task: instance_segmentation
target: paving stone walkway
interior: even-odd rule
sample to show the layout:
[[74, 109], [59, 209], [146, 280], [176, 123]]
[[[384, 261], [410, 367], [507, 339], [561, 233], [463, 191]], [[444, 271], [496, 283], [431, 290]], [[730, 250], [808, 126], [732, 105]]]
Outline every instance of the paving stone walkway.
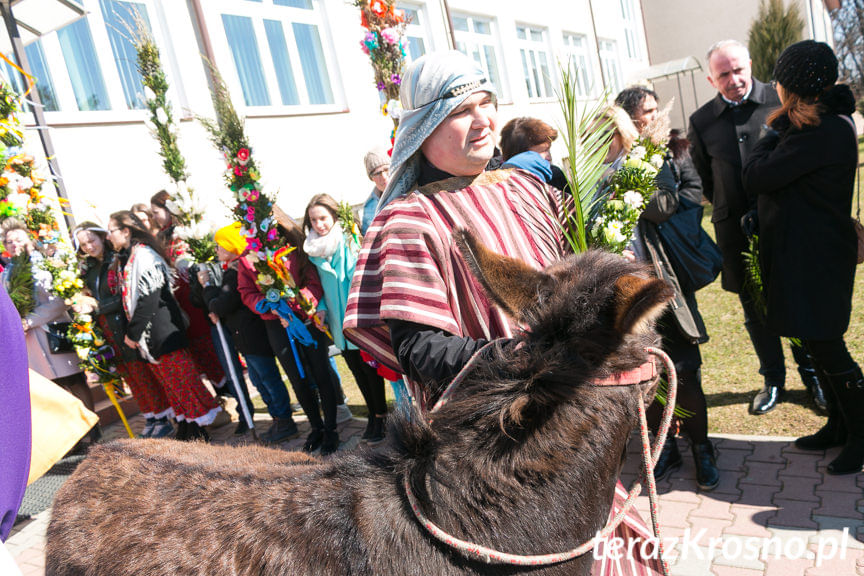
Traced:
[[[683, 467], [659, 484], [661, 533], [673, 576], [864, 576], [864, 474], [837, 477], [826, 475], [826, 465], [836, 455], [837, 449], [822, 454], [797, 451], [790, 438], [739, 436], [712, 436], [718, 451], [718, 465], [722, 473], [720, 485], [711, 493], [696, 490], [694, 465], [685, 440], [678, 440], [685, 461]], [[50, 515], [50, 509], [16, 526], [5, 546], [24, 576], [42, 576], [44, 572], [44, 535]], [[340, 450], [351, 450], [359, 444], [366, 420], [355, 419], [339, 425]], [[633, 481], [639, 468], [638, 443], [635, 437], [628, 447], [628, 455], [622, 479], [626, 486]], [[234, 423], [213, 429], [211, 436], [216, 443], [238, 444], [252, 441], [251, 435], [234, 437]], [[300, 436], [281, 445], [285, 450], [300, 450], [309, 426], [302, 422]], [[104, 432], [107, 440], [126, 436], [122, 425], [114, 424]], [[649, 518], [647, 496], [640, 496], [636, 505], [645, 518]], [[255, 414], [255, 420], [263, 431], [270, 422], [266, 414]], [[139, 416], [130, 421], [134, 430], [141, 430], [144, 420]]]

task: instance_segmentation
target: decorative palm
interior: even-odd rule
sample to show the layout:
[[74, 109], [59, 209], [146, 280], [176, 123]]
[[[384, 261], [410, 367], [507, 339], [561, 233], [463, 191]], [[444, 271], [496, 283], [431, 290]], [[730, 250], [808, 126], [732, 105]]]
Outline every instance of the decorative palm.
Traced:
[[605, 107], [606, 95], [592, 104], [580, 106], [577, 97], [576, 71], [571, 61], [565, 66], [559, 66], [561, 73], [561, 84], [558, 93], [559, 103], [564, 120], [564, 125], [560, 132], [567, 151], [567, 168], [565, 172], [572, 201], [565, 199], [565, 216], [561, 225], [573, 252], [578, 253], [586, 251], [589, 247], [586, 229], [586, 217], [590, 215], [599, 198], [596, 191], [606, 169], [605, 161], [612, 139], [611, 120], [603, 118], [602, 112]]

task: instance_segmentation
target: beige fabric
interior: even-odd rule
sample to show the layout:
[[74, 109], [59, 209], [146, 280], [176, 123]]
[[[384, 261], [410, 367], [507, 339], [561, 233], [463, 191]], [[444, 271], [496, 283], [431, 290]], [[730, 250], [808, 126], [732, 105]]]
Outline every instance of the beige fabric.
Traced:
[[98, 416], [86, 408], [82, 402], [59, 386], [32, 370], [29, 370], [30, 382], [31, 416], [32, 425], [31, 464], [28, 485], [43, 475], [71, 449], [99, 420]]

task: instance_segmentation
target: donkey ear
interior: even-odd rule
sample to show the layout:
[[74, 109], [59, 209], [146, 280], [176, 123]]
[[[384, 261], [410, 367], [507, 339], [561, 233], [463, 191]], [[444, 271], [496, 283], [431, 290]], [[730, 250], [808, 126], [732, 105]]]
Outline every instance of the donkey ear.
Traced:
[[654, 278], [647, 278], [631, 275], [625, 275], [616, 280], [615, 285], [616, 292], [615, 311], [615, 329], [622, 334], [631, 334], [642, 333], [648, 330], [652, 322], [657, 319], [664, 310], [667, 303], [674, 295], [670, 286], [664, 281]]
[[473, 275], [481, 282], [488, 296], [492, 299], [510, 315], [518, 319], [525, 311], [536, 303], [539, 290], [548, 279], [547, 275], [532, 268], [519, 260], [493, 252], [477, 240], [474, 234], [463, 228], [453, 230], [453, 238], [463, 258], [468, 265]]

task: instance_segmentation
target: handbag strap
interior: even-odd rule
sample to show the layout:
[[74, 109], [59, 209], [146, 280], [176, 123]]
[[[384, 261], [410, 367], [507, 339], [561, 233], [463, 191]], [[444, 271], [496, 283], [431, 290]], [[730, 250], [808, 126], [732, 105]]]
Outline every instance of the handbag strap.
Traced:
[[[860, 200], [861, 184], [860, 169], [863, 164], [859, 163], [856, 166], [856, 219], [860, 224]], [[839, 116], [849, 124], [852, 130], [856, 148], [857, 149], [858, 142], [857, 131], [854, 121], [850, 116], [839, 114]]]

